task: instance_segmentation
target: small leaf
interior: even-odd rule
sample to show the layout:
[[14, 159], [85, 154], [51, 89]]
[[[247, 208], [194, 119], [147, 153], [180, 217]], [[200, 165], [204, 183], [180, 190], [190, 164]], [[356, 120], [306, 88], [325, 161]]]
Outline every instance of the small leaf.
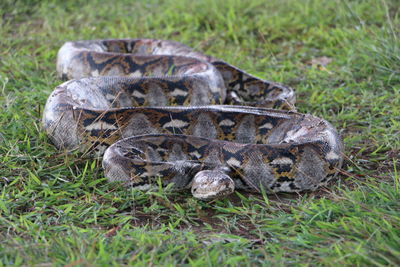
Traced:
[[30, 179], [31, 179], [39, 185], [41, 184], [41, 180], [32, 172], [29, 170], [28, 169]]

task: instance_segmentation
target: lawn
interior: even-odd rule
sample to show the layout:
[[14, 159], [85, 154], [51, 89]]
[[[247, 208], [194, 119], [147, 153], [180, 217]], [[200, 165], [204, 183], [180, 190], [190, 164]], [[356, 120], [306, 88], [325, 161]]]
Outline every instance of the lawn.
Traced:
[[[189, 265], [194, 266], [309, 266], [398, 266], [400, 261], [400, 3], [396, 0], [325, 0], [256, 0], [194, 1], [190, 0], [108, 1], [25, 1], [1, 0], [0, 5], [0, 103], [2, 110], [0, 116], [0, 266], [161, 266]], [[173, 192], [167, 188], [144, 192], [124, 188], [107, 182], [101, 169], [101, 160], [55, 150], [41, 127], [42, 111], [47, 98], [56, 85], [61, 83], [56, 74], [55, 63], [57, 50], [67, 40], [111, 38], [135, 38], [139, 37], [169, 39], [182, 42], [198, 50], [222, 59], [260, 77], [292, 86], [296, 90], [298, 111], [325, 118], [339, 130], [345, 144], [345, 163], [338, 178], [327, 187], [312, 193], [295, 194], [259, 195], [240, 192], [229, 198], [210, 202], [197, 201], [187, 192]]]

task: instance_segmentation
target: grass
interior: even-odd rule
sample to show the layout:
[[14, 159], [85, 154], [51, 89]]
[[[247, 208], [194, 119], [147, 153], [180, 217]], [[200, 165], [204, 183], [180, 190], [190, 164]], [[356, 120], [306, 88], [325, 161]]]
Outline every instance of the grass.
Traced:
[[[116, 266], [133, 265], [252, 266], [256, 265], [277, 266], [370, 266], [395, 266], [400, 264], [400, 46], [399, 37], [400, 16], [398, 0], [333, 1], [303, 0], [265, 0], [185, 1], [175, 0], [127, 1], [21, 1], [3, 0], [0, 4], [1, 27], [0, 32], [0, 168], [0, 266]], [[304, 194], [254, 195], [239, 192], [230, 198], [211, 202], [203, 202], [193, 199], [188, 192], [173, 192], [167, 189], [145, 192], [125, 189], [106, 182], [98, 160], [58, 151], [51, 145], [40, 125], [43, 107], [49, 94], [61, 81], [55, 77], [55, 59], [58, 48], [67, 40], [144, 37], [176, 40], [238, 66], [256, 75], [292, 86], [297, 90], [299, 111], [313, 114], [328, 120], [341, 132], [346, 150], [346, 163], [338, 180], [318, 192]], [[325, 66], [314, 64], [322, 57], [328, 57], [332, 62]]]

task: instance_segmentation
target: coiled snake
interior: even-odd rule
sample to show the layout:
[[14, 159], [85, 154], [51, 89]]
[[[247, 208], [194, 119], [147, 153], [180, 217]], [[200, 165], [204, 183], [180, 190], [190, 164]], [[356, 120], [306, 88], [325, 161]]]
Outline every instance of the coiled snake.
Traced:
[[306, 190], [314, 190], [335, 176], [342, 161], [342, 145], [336, 130], [326, 121], [311, 115], [277, 109], [290, 109], [296, 100], [292, 89], [279, 84], [257, 78], [225, 62], [197, 52], [177, 42], [151, 39], [104, 40], [69, 42], [65, 43], [58, 52], [57, 70], [62, 79], [72, 79], [56, 87], [48, 99], [43, 116], [44, 128], [55, 145], [61, 149], [75, 149], [104, 153], [102, 166], [109, 181], [121, 181], [130, 186], [145, 187], [154, 183], [155, 177], [161, 177], [163, 184], [173, 183], [177, 189], [191, 188], [193, 196], [202, 199], [210, 199], [227, 195], [238, 189], [273, 192], [292, 192]]

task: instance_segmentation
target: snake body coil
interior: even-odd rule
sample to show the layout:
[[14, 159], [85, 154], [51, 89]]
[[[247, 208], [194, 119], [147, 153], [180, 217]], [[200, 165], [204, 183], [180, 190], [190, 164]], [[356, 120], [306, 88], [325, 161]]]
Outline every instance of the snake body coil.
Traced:
[[65, 43], [58, 52], [57, 71], [63, 79], [72, 79], [57, 87], [49, 97], [44, 111], [43, 125], [55, 145], [63, 149], [79, 148], [83, 151], [104, 152], [103, 165], [106, 177], [111, 181], [122, 181], [131, 186], [140, 187], [151, 185], [154, 177], [161, 177], [164, 184], [173, 182], [176, 188], [190, 188], [196, 198], [207, 199], [224, 196], [233, 192], [235, 188], [256, 191], [290, 192], [306, 190], [314, 190], [334, 177], [342, 161], [342, 145], [336, 130], [326, 121], [310, 115], [276, 109], [293, 107], [295, 99], [292, 89], [279, 84], [259, 79], [223, 61], [198, 53], [177, 42], [147, 39], [124, 39], [70, 42]]

